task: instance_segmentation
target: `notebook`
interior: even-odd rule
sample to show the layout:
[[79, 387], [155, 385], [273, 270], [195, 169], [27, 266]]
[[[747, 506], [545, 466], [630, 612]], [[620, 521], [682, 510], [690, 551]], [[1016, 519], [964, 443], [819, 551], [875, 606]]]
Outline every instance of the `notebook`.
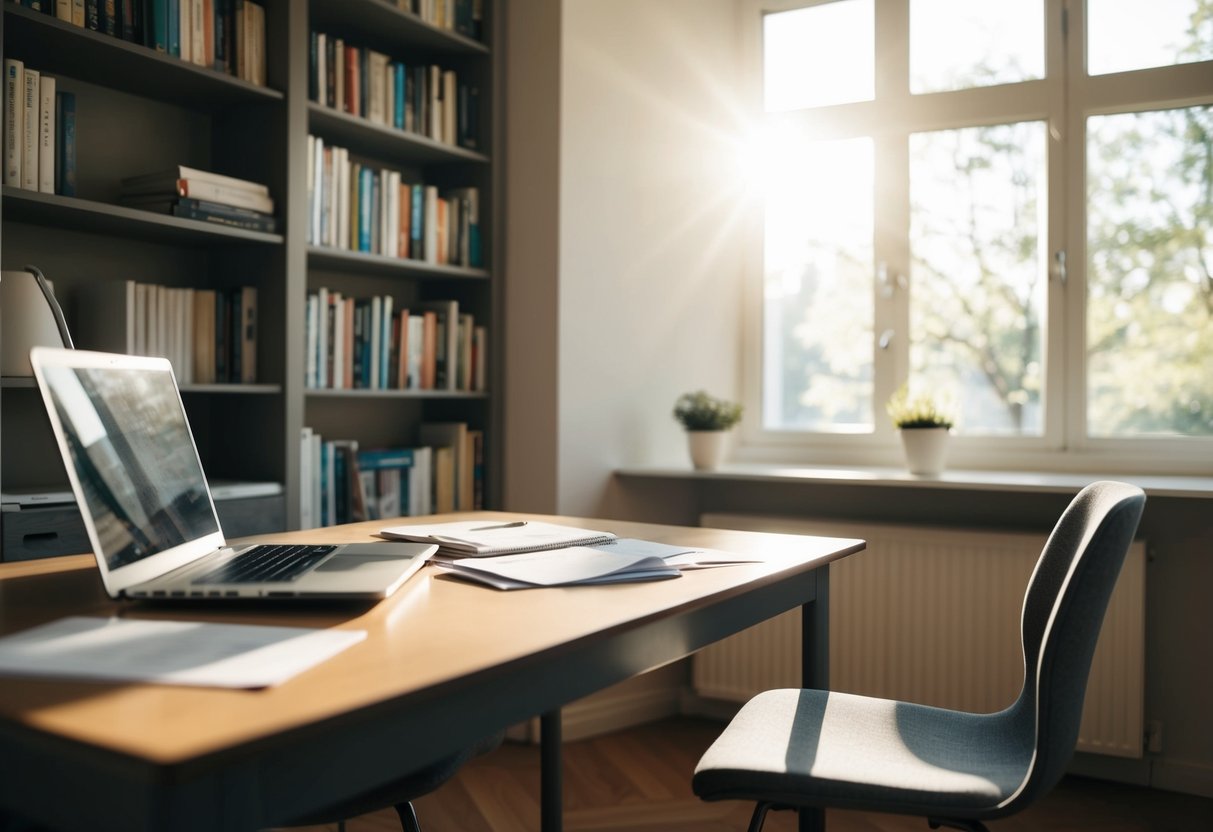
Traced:
[[161, 600], [236, 599], [377, 599], [389, 596], [425, 563], [437, 546], [417, 543], [301, 544], [288, 542], [229, 547], [223, 534], [169, 361], [162, 359], [36, 346], [29, 357], [108, 594], [114, 598], [131, 597]]
[[436, 524], [410, 524], [380, 529], [379, 536], [389, 539], [437, 544], [438, 555], [444, 558], [465, 557], [489, 557], [549, 550], [577, 546], [591, 546], [612, 543], [617, 537], [612, 533], [585, 529], [544, 522], [517, 520], [511, 521], [474, 520], [445, 522]]

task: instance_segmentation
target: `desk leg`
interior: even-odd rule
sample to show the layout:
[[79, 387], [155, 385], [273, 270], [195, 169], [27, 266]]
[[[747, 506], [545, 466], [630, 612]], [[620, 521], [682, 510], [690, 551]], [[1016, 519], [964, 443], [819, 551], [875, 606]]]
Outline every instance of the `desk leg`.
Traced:
[[561, 712], [559, 708], [541, 715], [541, 832], [562, 832], [562, 779]]
[[[829, 679], [829, 569], [828, 565], [815, 570], [816, 583], [815, 601], [802, 606], [802, 688], [828, 689]], [[798, 813], [798, 832], [825, 832], [825, 811], [820, 808], [801, 808]]]

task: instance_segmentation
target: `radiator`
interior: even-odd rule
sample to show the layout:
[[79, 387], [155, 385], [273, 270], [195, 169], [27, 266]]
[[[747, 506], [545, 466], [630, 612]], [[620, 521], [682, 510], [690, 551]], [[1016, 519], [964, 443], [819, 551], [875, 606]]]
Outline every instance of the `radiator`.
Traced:
[[[906, 526], [844, 524], [803, 519], [705, 513], [700, 524], [708, 527], [863, 538], [869, 548], [830, 566], [830, 689], [976, 712], [998, 711], [1016, 699], [1024, 679], [1019, 627], [1023, 595], [1046, 536]], [[1108, 608], [1092, 665], [1077, 750], [1126, 757], [1141, 757], [1143, 738], [1145, 545], [1137, 541], [1131, 548]], [[693, 660], [693, 687], [701, 697], [740, 702], [767, 688], [799, 687], [799, 610], [794, 610], [700, 651]]]

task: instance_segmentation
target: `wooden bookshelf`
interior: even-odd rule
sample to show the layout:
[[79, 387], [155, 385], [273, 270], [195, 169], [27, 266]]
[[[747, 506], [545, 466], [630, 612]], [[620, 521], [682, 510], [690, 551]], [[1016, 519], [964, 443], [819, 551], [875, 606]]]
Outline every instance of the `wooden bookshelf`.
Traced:
[[[495, 0], [484, 2], [484, 37], [480, 41], [426, 21], [389, 0], [266, 0], [266, 86], [260, 85], [3, 0], [0, 24], [4, 54], [57, 79], [59, 90], [73, 92], [77, 98], [78, 195], [39, 193], [8, 185], [0, 187], [0, 266], [9, 271], [34, 263], [50, 278], [72, 324], [85, 284], [125, 280], [219, 291], [250, 284], [258, 289], [257, 383], [181, 384], [182, 395], [208, 478], [281, 484], [281, 494], [257, 497], [256, 510], [226, 509], [242, 525], [224, 530], [229, 536], [277, 529], [256, 525], [257, 517], [271, 517], [276, 527], [299, 527], [301, 434], [304, 425], [335, 439], [354, 439], [366, 447], [414, 445], [421, 422], [460, 421], [485, 434], [485, 507], [495, 506], [501, 399], [492, 380], [487, 391], [308, 389], [305, 385], [305, 309], [308, 293], [324, 285], [349, 297], [392, 296], [399, 307], [451, 298], [489, 329], [490, 343], [499, 344], [500, 277], [495, 270], [494, 206], [499, 203], [494, 94], [500, 58], [495, 49]], [[484, 266], [449, 265], [311, 244], [306, 161], [309, 133], [362, 159], [444, 189], [475, 187], [479, 190]], [[309, 95], [310, 32], [329, 31], [407, 64], [446, 66], [479, 83], [478, 144], [474, 150], [380, 124], [313, 101]], [[119, 202], [121, 179], [168, 168], [178, 163], [269, 185], [279, 233], [263, 233], [132, 208]], [[0, 378], [0, 485], [5, 491], [65, 490], [66, 482], [36, 388], [29, 377]], [[497, 356], [489, 349], [489, 379], [496, 377]], [[38, 518], [26, 514], [21, 528], [36, 527]], [[30, 555], [0, 551], [0, 561]]]

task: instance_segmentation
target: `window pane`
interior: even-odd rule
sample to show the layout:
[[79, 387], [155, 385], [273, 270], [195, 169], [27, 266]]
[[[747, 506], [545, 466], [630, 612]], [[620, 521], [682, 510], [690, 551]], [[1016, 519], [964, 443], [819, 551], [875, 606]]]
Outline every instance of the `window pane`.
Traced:
[[870, 138], [793, 144], [769, 152], [765, 233], [764, 368], [763, 423], [767, 429], [801, 429], [855, 432], [872, 428], [873, 145]]
[[1044, 21], [1043, 0], [994, 3], [969, 0], [910, 0], [910, 91], [914, 94], [947, 91], [1044, 78]]
[[1087, 342], [1088, 355], [1088, 431], [1092, 436], [1171, 435], [1213, 436], [1213, 254], [1213, 108], [1205, 107], [1093, 117], [1087, 121], [1088, 257]]
[[959, 429], [966, 433], [1038, 435], [1042, 432], [1043, 332], [1047, 275], [1041, 258], [1041, 238], [1045, 231], [1046, 147], [1044, 122], [1028, 122], [916, 134], [911, 137], [911, 366], [916, 388], [940, 392], [959, 404]]
[[1088, 73], [1094, 75], [1187, 63], [1213, 59], [1213, 16], [1204, 0], [1088, 0], [1087, 15]]
[[869, 100], [874, 97], [874, 29], [872, 0], [841, 0], [843, 1], [766, 15], [764, 19], [764, 72], [765, 106], [767, 111], [781, 111]]

